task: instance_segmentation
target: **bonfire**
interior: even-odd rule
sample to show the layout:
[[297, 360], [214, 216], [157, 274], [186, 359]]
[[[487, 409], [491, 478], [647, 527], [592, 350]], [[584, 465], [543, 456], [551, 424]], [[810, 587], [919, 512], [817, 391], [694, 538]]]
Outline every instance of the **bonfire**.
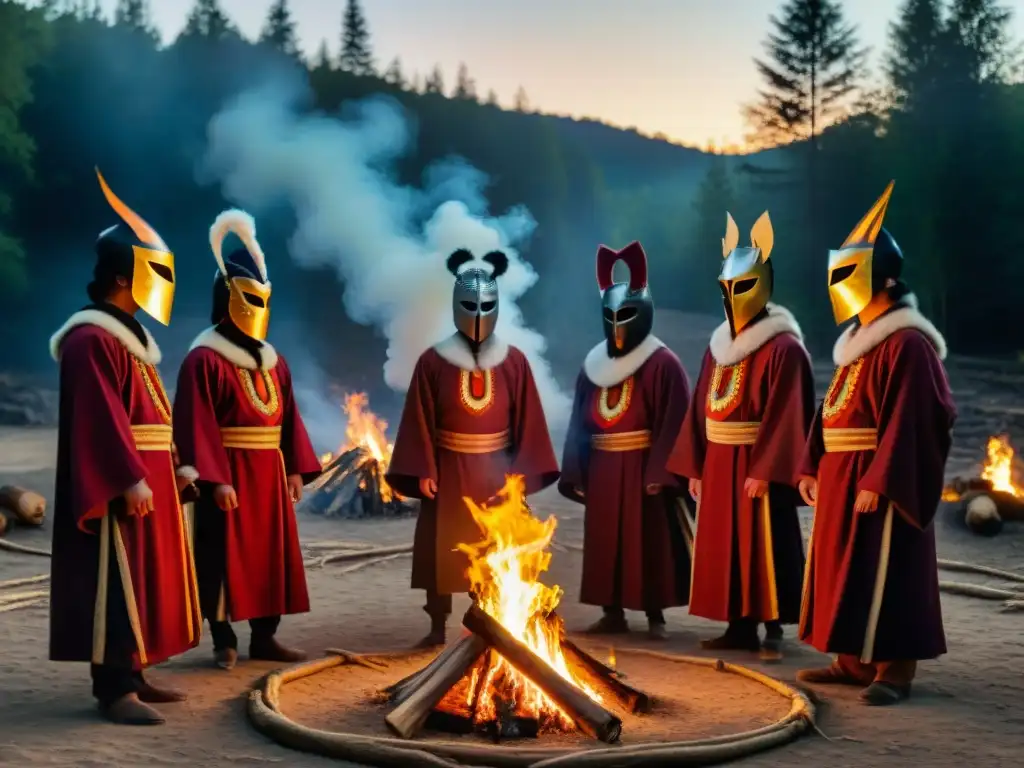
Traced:
[[386, 482], [385, 475], [392, 456], [393, 446], [387, 439], [387, 423], [369, 409], [369, 397], [364, 393], [345, 394], [343, 409], [347, 421], [345, 440], [335, 452], [325, 454], [320, 457], [324, 472], [316, 482], [304, 508], [316, 514], [341, 517], [361, 517], [405, 514], [415, 510], [415, 505], [395, 492]]
[[388, 726], [407, 739], [424, 726], [464, 733], [482, 731], [495, 737], [536, 736], [539, 730], [577, 730], [606, 742], [618, 741], [622, 721], [604, 708], [611, 701], [629, 711], [640, 711], [649, 706], [647, 696], [625, 684], [612, 669], [593, 658], [565, 638], [563, 624], [555, 612], [564, 591], [559, 587], [540, 582], [551, 561], [550, 547], [558, 521], [552, 516], [543, 521], [534, 517], [525, 501], [522, 477], [512, 476], [493, 504], [481, 506], [466, 498], [466, 502], [484, 537], [480, 542], [458, 547], [469, 558], [468, 572], [474, 603], [462, 620], [468, 632], [438, 655], [427, 667], [388, 688], [385, 693], [397, 706], [387, 717]]
[[1020, 459], [1016, 456], [1008, 435], [999, 435], [988, 438], [985, 458], [977, 476], [966, 478], [956, 477], [943, 489], [942, 500], [958, 504], [957, 510], [966, 526], [975, 533], [987, 536], [997, 535], [1002, 529], [1004, 520], [1024, 520], [1024, 486], [1020, 481]]

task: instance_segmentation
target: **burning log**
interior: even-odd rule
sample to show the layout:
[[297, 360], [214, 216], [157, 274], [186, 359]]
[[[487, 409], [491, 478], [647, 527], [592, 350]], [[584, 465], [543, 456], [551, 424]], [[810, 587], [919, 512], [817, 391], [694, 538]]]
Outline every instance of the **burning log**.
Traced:
[[429, 674], [419, 679], [405, 700], [385, 717], [388, 727], [401, 738], [409, 739], [416, 735], [423, 726], [431, 712], [451, 688], [462, 679], [479, 660], [488, 647], [487, 641], [476, 634], [467, 636], [467, 642], [453, 646], [453, 652]]
[[977, 477], [955, 477], [943, 490], [942, 501], [954, 503], [955, 519], [977, 535], [996, 536], [1002, 529], [1004, 521], [1024, 521], [1024, 487], [1018, 481], [1018, 460], [1006, 434], [989, 438], [986, 448], [986, 458]]
[[0, 508], [13, 514], [19, 523], [24, 525], [39, 526], [43, 524], [46, 508], [46, 500], [39, 494], [29, 490], [15, 486], [2, 486], [0, 490]]
[[647, 694], [632, 687], [625, 683], [615, 671], [590, 655], [568, 640], [563, 638], [561, 645], [563, 651], [576, 666], [584, 668], [595, 681], [611, 693], [625, 710], [634, 713], [646, 713], [650, 711], [651, 702]]
[[474, 635], [480, 637], [517, 670], [539, 688], [576, 723], [577, 728], [588, 735], [606, 743], [617, 742], [621, 734], [621, 720], [608, 712], [584, 692], [560, 675], [524, 644], [515, 639], [507, 629], [477, 606], [473, 604], [464, 616], [463, 623]]
[[471, 635], [467, 633], [454, 643], [449, 645], [426, 666], [386, 688], [384, 692], [394, 704], [401, 704], [412, 694], [424, 679], [434, 673], [453, 654], [457, 652], [471, 640]]

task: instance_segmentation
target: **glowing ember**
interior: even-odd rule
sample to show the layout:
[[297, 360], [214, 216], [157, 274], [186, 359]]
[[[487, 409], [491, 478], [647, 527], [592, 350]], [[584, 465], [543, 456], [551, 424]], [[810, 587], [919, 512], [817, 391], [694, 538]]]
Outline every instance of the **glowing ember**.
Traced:
[[326, 453], [320, 457], [322, 466], [327, 466], [335, 457], [352, 450], [361, 449], [367, 454], [368, 459], [376, 461], [380, 468], [379, 490], [383, 501], [388, 502], [398, 496], [382, 478], [389, 465], [394, 447], [386, 438], [387, 422], [377, 416], [369, 409], [367, 393], [346, 394], [343, 409], [347, 418], [346, 441], [335, 453]]
[[[526, 502], [522, 476], [509, 476], [496, 504], [478, 507], [469, 497], [465, 501], [485, 538], [476, 545], [461, 544], [458, 548], [471, 558], [468, 573], [472, 591], [481, 609], [501, 623], [510, 634], [529, 648], [563, 678], [582, 690], [594, 701], [601, 702], [601, 696], [587, 686], [571, 670], [561, 650], [562, 620], [553, 614], [563, 593], [561, 587], [544, 585], [539, 579], [549, 566], [552, 555], [548, 550], [557, 525], [554, 516], [542, 521], [533, 516]], [[517, 714], [535, 718], [547, 725], [571, 729], [574, 723], [540, 689], [497, 654], [488, 654], [486, 670], [473, 672], [466, 703], [477, 702], [474, 720], [482, 722], [496, 718], [498, 702], [513, 702]]]
[[981, 471], [981, 478], [990, 482], [993, 490], [1019, 497], [1024, 496], [1024, 489], [1014, 481], [1014, 475], [1015, 453], [1006, 434], [989, 438], [986, 451], [987, 455]]

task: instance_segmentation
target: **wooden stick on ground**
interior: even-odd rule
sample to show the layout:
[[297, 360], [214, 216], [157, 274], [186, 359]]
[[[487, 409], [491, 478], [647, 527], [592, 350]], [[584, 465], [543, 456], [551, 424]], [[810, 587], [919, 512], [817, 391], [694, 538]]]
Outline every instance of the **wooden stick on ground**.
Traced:
[[0, 595], [0, 605], [26, 601], [27, 600], [33, 600], [41, 598], [45, 598], [49, 596], [49, 590], [36, 590], [38, 591], [18, 592]]
[[348, 550], [358, 551], [378, 548], [379, 544], [368, 542], [362, 542], [343, 540], [326, 540], [324, 541], [316, 540], [302, 543], [302, 548], [313, 550], [329, 550], [333, 551]]
[[346, 574], [354, 572], [370, 566], [409, 556], [413, 553], [410, 552], [403, 552], [394, 554], [377, 557], [370, 559], [359, 561], [338, 571], [339, 574]]
[[971, 563], [942, 559], [937, 560], [940, 569], [957, 572], [962, 572], [975, 573], [992, 576], [1003, 580], [1024, 583], [1024, 573], [1020, 573], [1004, 570], [982, 565], [976, 565]]
[[19, 609], [45, 605], [48, 601], [44, 598], [37, 599], [32, 599], [9, 603], [0, 604], [0, 613], [8, 612]]
[[432, 709], [442, 700], [444, 696], [477, 662], [487, 649], [487, 641], [476, 635], [471, 635], [467, 642], [458, 647], [432, 674], [422, 679], [417, 687], [404, 702], [387, 715], [386, 724], [396, 735], [406, 739], [412, 738], [421, 728]]
[[991, 600], [1011, 600], [1020, 598], [1022, 593], [1014, 591], [973, 584], [957, 582], [939, 581], [940, 590], [948, 593]]
[[395, 705], [403, 703], [426, 677], [431, 675], [455, 653], [470, 640], [471, 634], [465, 633], [455, 642], [446, 647], [425, 666], [410, 675], [387, 687], [384, 691]]
[[43, 574], [38, 576], [19, 578], [9, 580], [0, 582], [0, 589], [4, 589], [17, 587], [49, 581], [50, 577], [50, 574]]
[[19, 553], [50, 557], [52, 556], [50, 551], [36, 548], [14, 543], [5, 539], [0, 539], [0, 549], [6, 550]]
[[620, 679], [613, 669], [602, 663], [567, 639], [563, 639], [561, 645], [563, 651], [571, 662], [584, 669], [602, 686], [612, 693], [623, 708], [632, 713], [645, 713], [650, 711], [650, 700], [647, 694], [630, 686]]
[[1001, 609], [1001, 611], [1005, 612], [1024, 611], [1024, 598], [1020, 599], [1007, 600]]
[[358, 560], [364, 558], [412, 552], [412, 544], [396, 545], [365, 550], [329, 553], [318, 558], [304, 561], [304, 566], [322, 566], [328, 563]]
[[477, 606], [473, 604], [463, 618], [463, 624], [472, 632], [481, 637], [514, 667], [540, 689], [576, 723], [578, 729], [587, 735], [607, 743], [616, 743], [621, 735], [621, 720], [590, 699], [583, 691], [562, 677], [530, 649], [511, 635], [500, 623]]
[[38, 526], [42, 525], [45, 517], [46, 501], [44, 497], [37, 493], [17, 486], [2, 486], [0, 490], [0, 506], [12, 512], [16, 517], [19, 523], [23, 525]]

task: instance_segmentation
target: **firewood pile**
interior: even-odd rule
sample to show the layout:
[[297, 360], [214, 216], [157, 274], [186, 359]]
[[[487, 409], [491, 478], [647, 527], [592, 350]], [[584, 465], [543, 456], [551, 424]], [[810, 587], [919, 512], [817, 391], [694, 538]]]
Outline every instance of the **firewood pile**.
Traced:
[[59, 396], [58, 392], [37, 386], [30, 382], [22, 380], [10, 374], [0, 374], [0, 426], [53, 426], [57, 424]]
[[384, 469], [379, 461], [363, 446], [356, 446], [339, 454], [329, 462], [302, 504], [302, 509], [315, 515], [351, 519], [407, 516], [418, 512], [418, 502], [400, 497], [384, 481]]

